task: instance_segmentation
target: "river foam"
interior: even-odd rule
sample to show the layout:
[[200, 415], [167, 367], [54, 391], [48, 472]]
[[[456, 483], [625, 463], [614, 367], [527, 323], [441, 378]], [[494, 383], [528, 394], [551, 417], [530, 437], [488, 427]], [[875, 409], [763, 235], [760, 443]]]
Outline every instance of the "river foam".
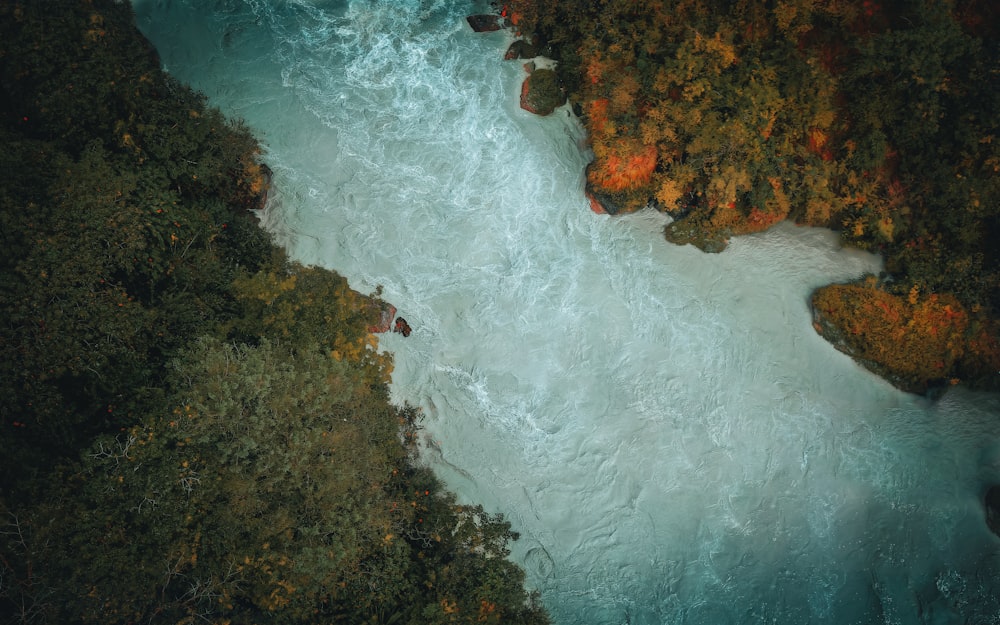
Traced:
[[582, 191], [587, 152], [581, 127], [565, 108], [544, 119], [519, 110], [520, 64], [501, 61], [509, 33], [473, 34], [463, 16], [488, 9], [484, 4], [435, 0], [134, 0], [139, 26], [157, 46], [168, 70], [209, 95], [212, 103], [250, 123], [264, 142], [277, 185], [265, 222], [296, 259], [337, 269], [363, 292], [380, 286], [414, 328], [410, 338], [387, 334], [381, 345], [395, 354], [392, 397], [424, 408], [427, 460], [460, 497], [506, 513], [521, 536], [513, 552], [558, 624], [612, 624], [999, 623], [1000, 540], [987, 530], [980, 502], [985, 484], [1000, 480], [1000, 399], [957, 389], [936, 403], [899, 392], [833, 349], [812, 330], [806, 299], [814, 287], [880, 270], [878, 258], [840, 249], [833, 233], [782, 225], [767, 233], [739, 239], [718, 256], [663, 241], [664, 217], [651, 211], [616, 219], [591, 213]]

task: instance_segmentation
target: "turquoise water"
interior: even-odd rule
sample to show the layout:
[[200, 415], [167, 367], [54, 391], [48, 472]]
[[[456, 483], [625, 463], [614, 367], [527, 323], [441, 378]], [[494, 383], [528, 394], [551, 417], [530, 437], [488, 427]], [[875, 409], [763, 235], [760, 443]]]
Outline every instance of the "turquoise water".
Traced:
[[1000, 480], [1000, 398], [957, 390], [935, 403], [899, 392], [837, 352], [812, 330], [806, 299], [814, 287], [880, 269], [879, 258], [840, 249], [832, 233], [786, 225], [762, 235], [738, 239], [720, 256], [667, 244], [660, 235], [665, 218], [652, 212], [616, 219], [591, 213], [582, 192], [587, 152], [582, 129], [566, 109], [540, 119], [518, 109], [521, 63], [501, 61], [509, 33], [472, 34], [463, 16], [487, 9], [483, 3], [434, 1], [134, 0], [140, 28], [154, 41], [168, 70], [209, 95], [226, 113], [246, 119], [264, 142], [277, 187], [263, 220], [296, 259], [337, 269], [364, 293], [379, 285], [414, 329], [412, 336], [385, 335], [381, 347], [394, 352], [393, 398], [425, 409], [425, 459], [460, 497], [505, 513], [522, 536], [513, 553], [558, 624], [615, 624], [1000, 623], [1000, 539], [986, 529], [980, 500], [986, 485]]

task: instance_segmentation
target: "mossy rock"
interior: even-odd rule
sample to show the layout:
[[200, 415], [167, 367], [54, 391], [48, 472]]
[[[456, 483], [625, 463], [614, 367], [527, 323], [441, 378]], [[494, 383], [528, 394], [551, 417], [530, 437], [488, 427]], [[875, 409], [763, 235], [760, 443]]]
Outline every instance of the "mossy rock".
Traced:
[[691, 244], [707, 253], [719, 253], [725, 250], [728, 245], [728, 237], [723, 233], [716, 231], [709, 231], [686, 219], [679, 219], [664, 227], [664, 236], [669, 242], [679, 245]]
[[504, 60], [530, 59], [539, 56], [540, 50], [538, 46], [528, 41], [522, 39], [514, 41], [509, 47], [504, 56]]
[[566, 97], [559, 83], [557, 73], [551, 69], [537, 69], [527, 77], [522, 86], [522, 90], [520, 104], [523, 109], [542, 116], [550, 114], [556, 108], [565, 103]]

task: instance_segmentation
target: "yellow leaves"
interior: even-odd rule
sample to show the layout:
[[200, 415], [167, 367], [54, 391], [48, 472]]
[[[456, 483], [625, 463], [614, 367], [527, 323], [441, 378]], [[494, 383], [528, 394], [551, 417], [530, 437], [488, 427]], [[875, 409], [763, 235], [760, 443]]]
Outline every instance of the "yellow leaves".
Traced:
[[631, 72], [616, 75], [613, 87], [611, 91], [611, 101], [613, 109], [621, 113], [627, 113], [632, 112], [633, 107], [640, 89], [640, 84]]
[[683, 190], [679, 184], [674, 180], [670, 179], [664, 179], [656, 193], [656, 198], [661, 207], [667, 210], [671, 210], [676, 208], [679, 201], [683, 195]]
[[816, 128], [829, 129], [833, 124], [837, 115], [833, 109], [824, 109], [815, 113], [813, 117], [812, 126]]
[[[803, 3], [793, 0], [779, 0], [776, 4], [774, 10], [774, 15], [778, 28], [787, 35], [794, 37], [811, 29], [811, 27], [808, 22], [810, 18], [809, 11], [798, 5]], [[811, 5], [811, 1], [807, 4]]]
[[265, 608], [272, 611], [285, 607], [290, 603], [292, 595], [295, 593], [296, 589], [291, 583], [283, 580], [275, 581], [275, 586], [263, 603]]
[[751, 190], [752, 186], [749, 174], [746, 170], [738, 169], [735, 165], [726, 164], [718, 175], [712, 177], [707, 186], [709, 196], [713, 205], [727, 205], [735, 203], [739, 193]]
[[243, 279], [237, 279], [237, 288], [242, 296], [258, 300], [269, 306], [282, 294], [294, 290], [297, 278], [295, 274], [287, 274], [283, 276], [273, 272], [260, 272], [251, 277]]
[[821, 128], [817, 127], [811, 127], [808, 132], [808, 143], [810, 152], [817, 154], [822, 154], [829, 139], [829, 136], [827, 132]]
[[640, 124], [639, 132], [640, 130], [640, 139], [643, 144], [650, 145], [654, 145], [661, 138], [660, 128], [656, 123], [644, 122]]
[[707, 80], [701, 79], [696, 79], [686, 83], [682, 91], [682, 96], [685, 101], [689, 102], [693, 102], [699, 98], [710, 89], [711, 85]]
[[724, 42], [721, 32], [716, 31], [712, 37], [708, 38], [704, 37], [701, 33], [696, 32], [694, 42], [694, 49], [699, 52], [715, 54], [720, 62], [720, 67], [715, 70], [716, 75], [723, 69], [736, 63], [738, 59], [735, 46], [732, 43], [729, 36]]
[[821, 226], [825, 226], [833, 216], [835, 209], [835, 205], [829, 198], [814, 196], [808, 198], [806, 205], [806, 213], [802, 223], [808, 225]]
[[292, 291], [295, 287], [296, 279], [297, 279], [295, 274], [293, 274], [278, 283], [278, 289], [283, 292]]
[[373, 336], [369, 334], [353, 341], [349, 341], [342, 339], [335, 339], [334, 344], [334, 348], [331, 352], [331, 356], [338, 361], [346, 361], [359, 362], [369, 349], [370, 342], [368, 337]]
[[820, 289], [813, 297], [813, 305], [830, 326], [847, 331], [843, 334], [858, 358], [875, 362], [917, 389], [925, 387], [928, 382], [946, 378], [970, 345], [965, 333], [969, 325], [969, 317], [963, 306], [953, 296], [932, 294], [921, 298], [919, 286], [912, 287], [907, 297], [892, 295], [871, 282], [863, 284], [834, 285]]
[[878, 232], [889, 242], [893, 242], [894, 228], [894, 222], [890, 216], [886, 215], [879, 219], [877, 223]]
[[862, 237], [865, 232], [865, 222], [863, 218], [857, 217], [848, 217], [843, 220], [843, 226], [855, 237]]
[[652, 87], [655, 92], [666, 95], [674, 85], [673, 75], [665, 69], [661, 68], [657, 72], [654, 78]]

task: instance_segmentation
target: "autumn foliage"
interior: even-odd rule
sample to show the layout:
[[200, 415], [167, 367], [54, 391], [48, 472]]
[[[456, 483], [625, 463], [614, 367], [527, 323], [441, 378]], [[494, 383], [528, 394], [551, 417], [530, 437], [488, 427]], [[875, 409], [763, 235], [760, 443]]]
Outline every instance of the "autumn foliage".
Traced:
[[631, 144], [626, 141], [615, 144], [588, 169], [588, 181], [597, 187], [614, 192], [624, 191], [638, 188], [649, 183], [657, 163], [657, 152], [654, 146], [644, 146]]
[[[541, 35], [557, 58], [562, 80], [588, 131], [594, 158], [587, 172], [588, 194], [613, 214], [653, 206], [675, 218], [664, 228], [668, 241], [721, 252], [731, 237], [763, 230], [782, 220], [839, 230], [843, 243], [882, 254], [892, 278], [880, 287], [889, 298], [904, 297], [915, 284], [975, 318], [963, 334], [982, 336], [975, 345], [991, 345], [1000, 303], [1000, 256], [994, 251], [1000, 219], [1000, 91], [994, 87], [1000, 51], [996, 43], [996, 9], [986, 2], [839, 0], [824, 2], [793, 0], [771, 3], [696, 0], [612, 0], [608, 2], [512, 0], [508, 7], [521, 15], [520, 29]], [[920, 314], [916, 311], [906, 336], [919, 336]], [[900, 360], [889, 360], [906, 376], [917, 375]], [[975, 375], [981, 384], [1000, 386], [995, 370], [992, 380]], [[938, 344], [931, 332], [927, 349]]]
[[129, 4], [113, 0], [0, 2], [0, 243], [0, 558], [0, 621], [14, 623], [513, 623], [544, 625], [549, 619], [524, 587], [524, 573], [506, 557], [515, 534], [502, 516], [456, 502], [417, 457], [418, 410], [389, 403], [390, 354], [380, 352], [370, 328], [379, 323], [385, 303], [356, 291], [334, 271], [292, 263], [257, 224], [251, 211], [262, 207], [270, 177], [253, 134], [160, 70], [150, 44], [136, 30]]
[[894, 295], [882, 289], [872, 280], [851, 284], [833, 285], [819, 289], [811, 298], [817, 321], [817, 330], [830, 338], [839, 347], [870, 367], [907, 389], [923, 392], [933, 385], [952, 384], [960, 381], [967, 375], [979, 377], [1000, 365], [1000, 353], [994, 340], [987, 339], [984, 332], [987, 321], [970, 314], [954, 296], [933, 294], [921, 295], [918, 288], [913, 288], [908, 295]]

